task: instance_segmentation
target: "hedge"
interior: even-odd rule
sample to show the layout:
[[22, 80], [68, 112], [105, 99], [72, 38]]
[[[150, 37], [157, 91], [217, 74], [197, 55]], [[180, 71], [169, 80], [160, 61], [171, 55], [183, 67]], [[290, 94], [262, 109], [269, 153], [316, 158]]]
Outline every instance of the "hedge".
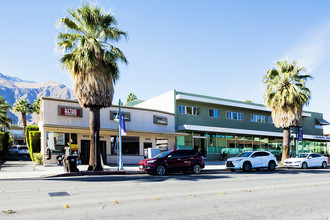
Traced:
[[29, 132], [32, 131], [39, 131], [39, 127], [35, 125], [30, 125], [26, 126], [25, 132], [26, 144], [29, 150], [30, 154], [31, 160], [34, 161], [34, 158], [32, 154], [33, 153], [30, 146], [30, 137]]
[[9, 133], [10, 132], [0, 132], [0, 153], [1, 155], [5, 155], [7, 153], [9, 145], [10, 145], [11, 139]]
[[40, 153], [41, 149], [41, 145], [40, 140], [41, 132], [39, 131], [29, 131], [29, 145], [28, 143], [30, 155], [32, 161], [35, 161], [35, 156], [34, 158], [33, 153]]

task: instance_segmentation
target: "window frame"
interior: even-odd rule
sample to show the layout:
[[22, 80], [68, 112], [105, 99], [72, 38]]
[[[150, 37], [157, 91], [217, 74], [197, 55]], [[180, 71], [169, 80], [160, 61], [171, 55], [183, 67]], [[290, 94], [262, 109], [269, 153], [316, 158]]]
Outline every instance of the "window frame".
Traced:
[[[243, 115], [243, 113], [237, 112], [226, 111], [226, 119], [234, 120], [238, 121], [242, 121], [244, 120]], [[234, 118], [234, 116], [236, 113], [236, 118]]]

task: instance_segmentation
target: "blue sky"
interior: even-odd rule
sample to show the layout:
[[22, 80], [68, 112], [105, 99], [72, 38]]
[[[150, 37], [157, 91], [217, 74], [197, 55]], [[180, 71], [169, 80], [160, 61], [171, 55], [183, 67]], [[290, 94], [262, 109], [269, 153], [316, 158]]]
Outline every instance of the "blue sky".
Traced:
[[[121, 77], [115, 87], [115, 100], [125, 100], [129, 92], [134, 92], [139, 99], [147, 99], [173, 89], [188, 92], [244, 101], [249, 100], [258, 103], [263, 103], [263, 95], [262, 78], [265, 73], [276, 61], [284, 59], [295, 59], [315, 78], [307, 84], [312, 92], [312, 100], [305, 110], [323, 112], [325, 119], [330, 121], [330, 104], [328, 96], [330, 62], [330, 1], [278, 0], [274, 1], [220, 0], [138, 0], [99, 0], [98, 3], [115, 14], [118, 21], [118, 27], [128, 33], [129, 39], [116, 44], [126, 55], [130, 65], [120, 65]], [[67, 15], [67, 10], [81, 5], [81, 1], [75, 0], [37, 1], [0, 0], [0, 73], [38, 82], [51, 81], [58, 81], [72, 88], [71, 82], [67, 73], [61, 70], [59, 60], [61, 54], [55, 53], [55, 38], [59, 31], [56, 27], [56, 21]]]

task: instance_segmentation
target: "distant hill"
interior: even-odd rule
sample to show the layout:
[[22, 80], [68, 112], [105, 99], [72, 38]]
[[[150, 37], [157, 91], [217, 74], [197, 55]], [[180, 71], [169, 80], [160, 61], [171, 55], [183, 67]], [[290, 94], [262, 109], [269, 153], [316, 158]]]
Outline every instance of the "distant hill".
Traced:
[[[37, 99], [41, 97], [53, 97], [65, 99], [76, 99], [74, 93], [71, 89], [60, 83], [51, 81], [42, 83], [38, 83], [30, 81], [23, 80], [17, 77], [8, 76], [0, 73], [0, 95], [7, 101], [9, 105], [13, 106], [17, 99], [23, 98], [30, 102], [31, 104]], [[22, 124], [20, 113], [16, 113], [10, 110], [9, 115], [12, 120], [13, 120], [13, 124], [23, 125]], [[36, 114], [28, 114], [27, 118], [28, 122], [28, 125], [37, 123], [38, 117]]]

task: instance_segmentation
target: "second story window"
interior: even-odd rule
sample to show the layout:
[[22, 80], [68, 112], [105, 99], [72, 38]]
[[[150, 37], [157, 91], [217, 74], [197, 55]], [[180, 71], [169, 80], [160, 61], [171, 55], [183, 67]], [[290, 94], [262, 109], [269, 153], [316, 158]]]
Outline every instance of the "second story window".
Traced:
[[266, 116], [261, 115], [257, 115], [253, 114], [251, 116], [251, 122], [253, 122], [266, 123]]
[[228, 119], [237, 120], [241, 120], [242, 122], [243, 118], [243, 113], [233, 112], [226, 112], [226, 118]]
[[209, 109], [209, 117], [214, 118], [218, 118], [218, 110], [216, 109]]
[[199, 115], [199, 109], [198, 107], [194, 107], [179, 105], [178, 108], [178, 113], [181, 114], [195, 115]]
[[269, 124], [273, 124], [273, 121], [271, 116], [268, 116], [268, 122]]

